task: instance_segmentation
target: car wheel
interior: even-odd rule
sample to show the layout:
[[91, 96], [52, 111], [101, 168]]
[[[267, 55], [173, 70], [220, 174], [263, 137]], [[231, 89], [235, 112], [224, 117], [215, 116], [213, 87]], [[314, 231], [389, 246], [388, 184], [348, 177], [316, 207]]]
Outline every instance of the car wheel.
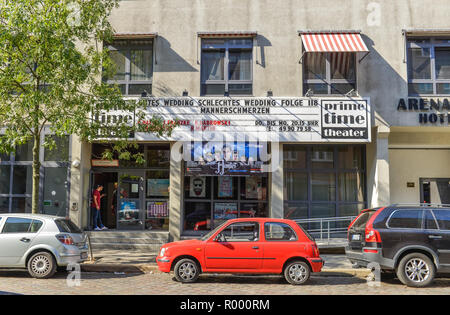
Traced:
[[409, 254], [402, 258], [397, 268], [397, 276], [402, 283], [408, 286], [415, 287], [424, 287], [430, 284], [434, 279], [436, 271], [434, 264], [431, 259], [427, 256], [423, 254], [417, 253]]
[[308, 265], [304, 262], [302, 261], [293, 261], [287, 265], [284, 271], [284, 276], [287, 282], [294, 285], [299, 285], [305, 283], [310, 277], [310, 269]]
[[196, 281], [197, 280], [200, 273], [199, 267], [195, 261], [191, 259], [183, 259], [179, 261], [176, 264], [174, 269], [175, 277], [179, 282], [186, 283], [192, 283]]
[[31, 276], [35, 278], [39, 278], [43, 279], [52, 277], [55, 273], [57, 269], [57, 265], [55, 259], [50, 253], [46, 252], [38, 252], [32, 256], [29, 260], [27, 265], [28, 271]]

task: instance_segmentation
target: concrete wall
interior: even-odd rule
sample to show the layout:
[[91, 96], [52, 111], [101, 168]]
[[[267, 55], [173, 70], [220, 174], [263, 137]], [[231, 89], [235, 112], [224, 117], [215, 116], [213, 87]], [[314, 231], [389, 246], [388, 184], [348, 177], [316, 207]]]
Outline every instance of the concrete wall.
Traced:
[[408, 1], [366, 0], [340, 1], [330, 0], [285, 0], [276, 2], [265, 0], [141, 0], [137, 1], [122, 1], [119, 8], [114, 11], [110, 19], [117, 33], [140, 33], [157, 32], [156, 55], [157, 63], [154, 68], [154, 82], [153, 95], [158, 96], [180, 96], [185, 88], [191, 96], [200, 96], [200, 84], [199, 43], [197, 31], [258, 31], [253, 63], [254, 89], [254, 96], [264, 96], [270, 88], [276, 96], [302, 96], [302, 67], [299, 63], [302, 52], [301, 40], [296, 31], [301, 30], [340, 30], [359, 29], [371, 53], [358, 66], [358, 91], [362, 97], [369, 97], [380, 121], [385, 121], [389, 125], [418, 125], [416, 117], [409, 113], [403, 114], [397, 112], [396, 107], [399, 97], [407, 97], [407, 68], [404, 62], [404, 40], [401, 29], [414, 28], [448, 28], [448, 18], [450, 7], [447, 0]]

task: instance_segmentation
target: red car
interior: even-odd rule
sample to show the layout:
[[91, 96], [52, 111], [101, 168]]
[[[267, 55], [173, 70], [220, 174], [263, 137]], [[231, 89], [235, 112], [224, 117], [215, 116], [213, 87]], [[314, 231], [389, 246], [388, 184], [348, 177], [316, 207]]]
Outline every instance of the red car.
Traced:
[[324, 263], [319, 254], [319, 250], [313, 238], [292, 220], [265, 218], [243, 218], [229, 220], [210, 232], [199, 240], [187, 240], [169, 243], [162, 246], [156, 260], [160, 271], [168, 273], [174, 271], [176, 280], [186, 283], [195, 282], [200, 273], [218, 273], [283, 274], [286, 280], [292, 284], [303, 284], [308, 280], [312, 272], [320, 272]]

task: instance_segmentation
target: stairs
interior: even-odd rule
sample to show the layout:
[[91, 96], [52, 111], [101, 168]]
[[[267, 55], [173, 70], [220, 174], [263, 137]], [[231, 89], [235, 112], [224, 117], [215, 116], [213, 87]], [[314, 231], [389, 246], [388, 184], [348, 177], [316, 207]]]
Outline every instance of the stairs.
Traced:
[[156, 254], [162, 245], [168, 242], [169, 236], [169, 232], [145, 231], [125, 231], [110, 230], [106, 231], [87, 231], [86, 233], [90, 238], [90, 244], [93, 250], [130, 250]]

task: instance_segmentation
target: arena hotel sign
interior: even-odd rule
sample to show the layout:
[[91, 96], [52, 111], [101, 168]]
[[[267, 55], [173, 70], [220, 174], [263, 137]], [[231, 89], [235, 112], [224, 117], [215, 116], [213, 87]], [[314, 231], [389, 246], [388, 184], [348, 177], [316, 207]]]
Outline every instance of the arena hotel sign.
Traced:
[[[176, 141], [198, 141], [197, 136], [206, 133], [254, 136], [267, 135], [276, 135], [277, 141], [286, 142], [371, 142], [371, 108], [368, 99], [340, 98], [249, 98], [241, 97], [215, 98], [207, 97], [199, 98], [181, 97], [179, 98], [147, 98], [147, 107], [145, 112], [149, 120], [144, 119], [136, 123], [143, 124], [149, 123], [151, 117], [156, 115], [163, 118], [166, 124], [172, 124], [176, 122], [178, 126], [173, 131], [171, 137], [165, 140]], [[137, 140], [147, 141], [152, 140], [162, 140], [149, 133], [138, 132], [135, 136]]]
[[397, 110], [401, 112], [413, 112], [418, 113], [418, 122], [423, 125], [450, 125], [450, 102], [448, 98], [418, 98], [412, 97], [410, 98], [401, 98], [397, 105]]

